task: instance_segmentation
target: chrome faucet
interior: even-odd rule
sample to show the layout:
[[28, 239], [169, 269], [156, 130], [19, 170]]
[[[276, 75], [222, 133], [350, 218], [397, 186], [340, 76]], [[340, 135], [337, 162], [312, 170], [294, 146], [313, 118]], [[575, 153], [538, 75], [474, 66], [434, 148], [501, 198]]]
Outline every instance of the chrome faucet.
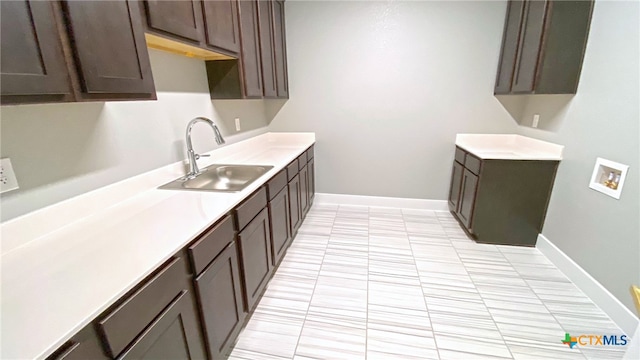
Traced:
[[211, 126], [214, 132], [216, 142], [219, 146], [225, 143], [225, 141], [220, 132], [218, 128], [210, 119], [202, 117], [196, 117], [189, 122], [187, 126], [186, 133], [186, 143], [190, 169], [189, 173], [184, 177], [187, 179], [192, 179], [199, 175], [200, 171], [197, 165], [197, 160], [201, 157], [208, 157], [208, 154], [202, 155], [195, 153], [192, 143], [191, 138], [191, 134], [193, 126], [198, 122], [202, 122], [206, 123]]

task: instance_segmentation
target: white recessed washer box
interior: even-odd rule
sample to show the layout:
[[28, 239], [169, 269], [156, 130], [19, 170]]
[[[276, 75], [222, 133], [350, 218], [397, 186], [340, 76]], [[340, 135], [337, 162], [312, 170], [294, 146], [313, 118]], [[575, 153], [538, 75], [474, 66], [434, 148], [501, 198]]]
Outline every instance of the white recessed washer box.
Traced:
[[616, 199], [620, 198], [621, 193], [628, 170], [629, 166], [598, 157], [596, 161], [589, 186], [590, 188], [612, 197]]

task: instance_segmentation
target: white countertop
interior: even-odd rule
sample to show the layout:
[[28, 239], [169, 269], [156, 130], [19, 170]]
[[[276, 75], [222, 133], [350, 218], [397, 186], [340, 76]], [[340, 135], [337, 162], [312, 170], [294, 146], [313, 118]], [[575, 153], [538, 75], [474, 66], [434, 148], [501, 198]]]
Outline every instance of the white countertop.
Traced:
[[457, 134], [455, 144], [458, 146], [482, 159], [532, 160], [561, 160], [564, 146], [531, 138], [519, 135], [511, 134]]
[[1, 225], [2, 237], [1, 275], [2, 296], [0, 305], [2, 339], [0, 353], [1, 359], [21, 359], [44, 358], [74, 335], [159, 266], [287, 165], [316, 141], [314, 133], [268, 133], [241, 142], [222, 147], [211, 152], [211, 157], [198, 162], [201, 167], [214, 163], [273, 165], [272, 169], [242, 191], [234, 193], [158, 190], [157, 187], [184, 174], [182, 164], [175, 164], [137, 176], [6, 222]]

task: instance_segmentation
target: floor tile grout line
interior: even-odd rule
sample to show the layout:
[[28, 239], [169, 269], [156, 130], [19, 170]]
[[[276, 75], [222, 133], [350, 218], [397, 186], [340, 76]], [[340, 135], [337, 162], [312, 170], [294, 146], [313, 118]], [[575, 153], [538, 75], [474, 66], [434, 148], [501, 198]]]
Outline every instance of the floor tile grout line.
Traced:
[[[565, 328], [555, 315], [547, 306], [544, 300], [540, 298], [536, 292], [532, 287], [527, 279], [524, 278], [522, 274], [512, 262], [506, 257], [504, 252], [498, 247], [498, 251], [504, 256], [507, 261], [514, 269], [527, 285], [527, 286], [538, 300], [539, 300], [544, 307], [549, 313], [560, 327], [566, 333]], [[578, 348], [579, 352], [585, 359], [589, 359], [583, 352], [581, 348]]]
[[[292, 359], [296, 357], [301, 338], [307, 319], [309, 312], [310, 306], [318, 284], [318, 282], [324, 261], [326, 254], [331, 235], [329, 235], [327, 241], [321, 263], [320, 264], [320, 269], [318, 270], [318, 274], [316, 278], [311, 296], [307, 305], [307, 309], [304, 318], [303, 323], [298, 336], [298, 340], [296, 344], [296, 347], [294, 351]], [[337, 215], [339, 210], [339, 205], [336, 211], [336, 215], [333, 218], [331, 228], [333, 229]]]
[[[437, 344], [437, 340], [435, 334], [433, 323], [431, 320], [431, 315], [429, 312], [429, 307], [421, 280], [420, 279], [420, 273], [417, 266], [415, 255], [411, 241], [408, 235], [408, 230], [406, 226], [406, 222], [403, 216], [403, 222], [405, 229], [407, 233], [407, 237], [413, 260], [413, 263], [417, 273], [421, 291], [425, 305], [427, 316], [429, 320], [429, 324], [431, 329], [431, 333], [433, 336], [433, 340], [436, 348], [436, 352], [440, 360], [442, 357], [440, 354], [440, 350]], [[442, 226], [438, 219], [438, 223], [442, 228]], [[436, 216], [435, 216], [437, 221], [437, 214]]]
[[364, 359], [366, 360], [368, 356], [368, 349], [369, 343], [368, 345], [369, 322], [369, 297], [370, 291], [369, 280], [370, 268], [369, 270], [370, 264], [370, 232], [371, 220], [370, 213], [371, 215], [370, 207], [367, 207], [368, 218], [367, 231], [367, 288], [366, 309], [365, 332], [365, 355]]
[[[461, 258], [457, 248], [451, 244], [457, 256], [474, 286], [474, 287], [480, 298], [497, 330], [500, 335], [502, 341], [509, 352], [512, 359], [515, 359], [508, 344], [505, 342], [504, 336], [497, 323], [494, 317], [486, 303], [484, 298], [476, 286], [475, 282], [471, 276], [464, 261]], [[508, 262], [508, 260], [503, 253], [499, 251], [503, 258]], [[447, 233], [447, 237], [451, 242], [451, 239]], [[442, 225], [440, 220], [438, 217], [438, 222]], [[471, 238], [470, 241], [475, 241]]]

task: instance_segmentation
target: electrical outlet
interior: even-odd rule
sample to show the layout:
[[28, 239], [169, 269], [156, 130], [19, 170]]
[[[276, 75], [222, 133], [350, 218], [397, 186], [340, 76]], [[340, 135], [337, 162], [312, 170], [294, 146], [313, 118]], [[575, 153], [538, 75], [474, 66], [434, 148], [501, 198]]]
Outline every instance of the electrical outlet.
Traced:
[[534, 114], [533, 117], [532, 126], [533, 128], [537, 128], [539, 123], [539, 118], [540, 118], [539, 114]]
[[8, 191], [14, 190], [19, 188], [18, 183], [9, 158], [0, 159], [0, 194]]
[[235, 123], [236, 131], [240, 131], [241, 130], [240, 119], [241, 118], [235, 118]]

